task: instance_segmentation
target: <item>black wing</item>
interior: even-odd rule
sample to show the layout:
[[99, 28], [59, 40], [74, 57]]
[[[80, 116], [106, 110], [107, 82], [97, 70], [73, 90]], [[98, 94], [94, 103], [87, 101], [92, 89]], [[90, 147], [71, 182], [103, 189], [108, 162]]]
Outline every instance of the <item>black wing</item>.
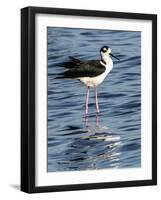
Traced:
[[103, 73], [104, 73], [105, 69], [106, 68], [102, 65], [101, 65], [99, 60], [82, 61], [72, 57], [70, 57], [70, 61], [63, 64], [63, 68], [64, 67], [69, 69], [60, 75], [62, 76], [57, 78], [73, 78], [90, 77], [94, 77], [99, 75]]

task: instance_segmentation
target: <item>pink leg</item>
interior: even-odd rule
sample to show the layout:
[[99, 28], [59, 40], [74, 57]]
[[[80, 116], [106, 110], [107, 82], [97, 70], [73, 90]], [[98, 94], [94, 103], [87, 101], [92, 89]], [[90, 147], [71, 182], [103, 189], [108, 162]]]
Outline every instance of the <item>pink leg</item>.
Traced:
[[99, 127], [99, 116], [100, 115], [96, 114], [96, 126]]
[[88, 125], [88, 115], [86, 113], [85, 120], [85, 126], [87, 129]]
[[96, 108], [98, 114], [99, 112], [99, 107], [97, 94], [97, 90], [96, 86], [94, 86], [95, 94], [96, 104]]
[[89, 89], [91, 88], [87, 87], [87, 91], [86, 100], [86, 114], [88, 114], [88, 103], [89, 93]]

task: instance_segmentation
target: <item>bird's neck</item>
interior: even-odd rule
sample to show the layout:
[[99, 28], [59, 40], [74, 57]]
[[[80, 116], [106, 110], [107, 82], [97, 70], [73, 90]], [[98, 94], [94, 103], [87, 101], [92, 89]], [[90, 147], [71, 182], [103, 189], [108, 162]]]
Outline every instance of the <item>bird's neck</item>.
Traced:
[[111, 61], [110, 55], [101, 55], [101, 62], [105, 65], [107, 65], [112, 62]]

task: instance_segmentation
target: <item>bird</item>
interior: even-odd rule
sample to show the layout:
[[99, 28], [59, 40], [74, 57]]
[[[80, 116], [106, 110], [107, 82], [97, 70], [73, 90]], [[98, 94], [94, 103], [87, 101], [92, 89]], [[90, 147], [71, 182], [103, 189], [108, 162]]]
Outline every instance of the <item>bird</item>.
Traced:
[[113, 60], [110, 58], [112, 57], [118, 60], [120, 60], [118, 57], [114, 56], [111, 52], [111, 48], [108, 46], [104, 46], [100, 48], [100, 60], [82, 60], [69, 56], [69, 61], [65, 62], [60, 66], [62, 66], [67, 69], [67, 70], [60, 74], [59, 73], [60, 76], [55, 78], [58, 79], [74, 79], [78, 80], [84, 84], [87, 88], [86, 99], [86, 107], [85, 114], [88, 115], [88, 104], [89, 94], [90, 88], [94, 87], [95, 99], [96, 108], [96, 112], [98, 115], [100, 111], [99, 108], [98, 98], [97, 91], [97, 86], [102, 83], [113, 67]]

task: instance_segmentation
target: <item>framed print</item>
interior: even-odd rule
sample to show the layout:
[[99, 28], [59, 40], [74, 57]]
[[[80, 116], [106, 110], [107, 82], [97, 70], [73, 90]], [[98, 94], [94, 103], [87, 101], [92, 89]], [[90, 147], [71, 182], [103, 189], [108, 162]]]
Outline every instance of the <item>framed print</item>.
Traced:
[[153, 14], [143, 14], [85, 10], [34, 7], [21, 8], [21, 190], [28, 193], [92, 189], [136, 186], [157, 185], [157, 180], [157, 16]]

